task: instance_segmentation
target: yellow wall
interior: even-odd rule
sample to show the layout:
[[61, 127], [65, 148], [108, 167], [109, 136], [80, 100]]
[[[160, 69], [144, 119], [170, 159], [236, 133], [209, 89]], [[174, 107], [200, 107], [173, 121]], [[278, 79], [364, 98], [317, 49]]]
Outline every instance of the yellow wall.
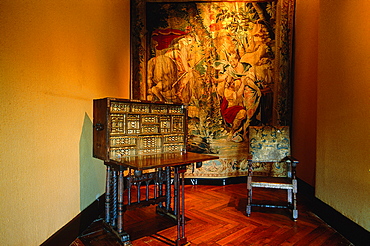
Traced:
[[297, 173], [299, 178], [315, 187], [316, 196], [321, 200], [366, 229], [370, 231], [370, 157], [369, 153], [370, 145], [370, 127], [368, 123], [370, 119], [370, 76], [369, 72], [370, 56], [370, 47], [368, 43], [370, 36], [370, 4], [368, 0], [353, 1], [324, 0], [297, 0], [296, 10], [295, 45], [293, 140], [293, 153], [300, 161]]
[[0, 93], [1, 100], [0, 113], [1, 117], [0, 130], [0, 176], [0, 245], [39, 245], [79, 213], [104, 192], [104, 166], [102, 162], [92, 158], [92, 99], [109, 96], [120, 97], [128, 97], [129, 63], [129, 0], [112, 0], [108, 1], [96, 0], [5, 0], [0, 3]]
[[326, 0], [320, 2], [319, 28], [318, 77], [317, 136], [317, 154], [316, 193], [317, 197], [366, 229], [370, 230], [370, 123], [370, 48], [369, 44], [370, 36], [370, 1], [366, 0], [351, 1], [345, 0]]
[[355, 2], [346, 0], [296, 0], [296, 7], [294, 85], [293, 145], [293, 153], [300, 161], [297, 173], [302, 180], [315, 187], [316, 196], [321, 200], [366, 229], [370, 231], [370, 157], [369, 153], [370, 145], [370, 103], [370, 76], [369, 72], [370, 56], [370, 47], [367, 42], [370, 38], [370, 2], [366, 0], [360, 0]]
[[294, 155], [300, 162], [297, 168], [297, 174], [299, 178], [314, 187], [315, 183], [316, 147], [316, 125], [317, 115], [316, 111], [317, 105], [317, 82], [318, 38], [318, 28], [319, 0], [296, 0], [296, 12], [294, 36], [295, 38], [294, 47], [294, 92], [293, 115], [293, 125], [292, 130], [293, 134], [292, 143], [292, 150]]

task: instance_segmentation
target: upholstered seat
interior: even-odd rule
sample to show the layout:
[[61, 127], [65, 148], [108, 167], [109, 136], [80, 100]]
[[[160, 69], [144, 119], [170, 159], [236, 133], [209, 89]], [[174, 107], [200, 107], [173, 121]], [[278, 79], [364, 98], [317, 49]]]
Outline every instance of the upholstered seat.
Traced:
[[[285, 126], [274, 127], [272, 126], [251, 126], [249, 129], [249, 148], [247, 187], [248, 193], [246, 213], [250, 217], [252, 210], [252, 206], [280, 208], [287, 208], [292, 210], [292, 217], [294, 221], [298, 218], [298, 214], [296, 198], [297, 191], [298, 189], [295, 171], [298, 161], [291, 156], [290, 155], [290, 146], [289, 127]], [[263, 204], [257, 203], [253, 203], [252, 194], [253, 188], [263, 188], [282, 189], [287, 190], [287, 201], [286, 205]], [[268, 176], [257, 176], [253, 175], [253, 168], [261, 163], [269, 163], [271, 166], [270, 172]]]

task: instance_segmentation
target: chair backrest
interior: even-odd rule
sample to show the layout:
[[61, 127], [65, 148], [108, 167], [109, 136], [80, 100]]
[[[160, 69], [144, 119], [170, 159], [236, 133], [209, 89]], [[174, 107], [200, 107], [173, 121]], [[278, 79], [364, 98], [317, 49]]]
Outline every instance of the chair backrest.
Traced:
[[249, 126], [249, 151], [252, 156], [252, 160], [255, 162], [280, 162], [284, 158], [290, 154], [290, 147], [289, 126], [276, 126], [278, 127], [270, 126]]

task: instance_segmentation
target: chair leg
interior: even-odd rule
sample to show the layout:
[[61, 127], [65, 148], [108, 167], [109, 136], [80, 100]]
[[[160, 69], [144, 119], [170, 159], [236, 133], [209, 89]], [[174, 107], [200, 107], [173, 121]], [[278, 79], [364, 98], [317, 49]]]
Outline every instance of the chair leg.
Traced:
[[288, 195], [287, 201], [288, 199], [288, 205], [291, 206], [292, 204], [292, 189], [288, 189], [287, 192], [287, 197]]
[[296, 193], [293, 193], [294, 198], [293, 203], [293, 220], [296, 221], [298, 217], [298, 212], [296, 203], [296, 199], [295, 196], [296, 198]]
[[251, 184], [251, 177], [249, 177], [251, 176], [247, 177], [247, 202], [246, 213], [248, 217], [250, 216], [251, 212], [252, 195], [252, 188], [250, 182]]
[[251, 213], [251, 209], [252, 197], [252, 189], [250, 189], [252, 188], [248, 189], [247, 193], [248, 193], [247, 199], [247, 203], [246, 212], [247, 216], [249, 217]]
[[293, 191], [292, 189], [293, 197], [293, 220], [296, 221], [298, 217], [297, 202], [297, 194], [298, 190], [297, 185], [297, 181], [295, 178], [293, 181]]

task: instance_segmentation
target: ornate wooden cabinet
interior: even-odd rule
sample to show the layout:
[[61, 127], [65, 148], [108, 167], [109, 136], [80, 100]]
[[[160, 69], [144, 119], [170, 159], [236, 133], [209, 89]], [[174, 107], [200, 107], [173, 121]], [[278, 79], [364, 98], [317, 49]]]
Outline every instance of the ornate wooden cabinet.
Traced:
[[166, 103], [112, 98], [94, 99], [94, 116], [93, 153], [94, 157], [107, 161], [112, 160], [119, 161], [122, 157], [175, 152], [180, 152], [185, 150], [186, 146], [186, 136], [187, 131], [186, 126], [187, 114], [186, 107], [180, 104]]
[[[183, 245], [187, 243], [185, 235], [185, 217], [184, 174], [188, 165], [218, 158], [218, 157], [195, 153], [186, 151], [187, 129], [187, 111], [185, 106], [180, 104], [111, 98], [93, 100], [94, 111], [93, 156], [105, 161], [106, 169], [105, 216], [104, 223], [107, 228], [119, 237], [124, 245], [132, 245], [128, 233], [125, 232], [123, 223], [124, 212], [128, 209], [156, 204], [158, 213], [169, 217], [175, 220], [177, 224], [177, 234], [176, 245]], [[153, 188], [151, 193], [150, 184]]]

